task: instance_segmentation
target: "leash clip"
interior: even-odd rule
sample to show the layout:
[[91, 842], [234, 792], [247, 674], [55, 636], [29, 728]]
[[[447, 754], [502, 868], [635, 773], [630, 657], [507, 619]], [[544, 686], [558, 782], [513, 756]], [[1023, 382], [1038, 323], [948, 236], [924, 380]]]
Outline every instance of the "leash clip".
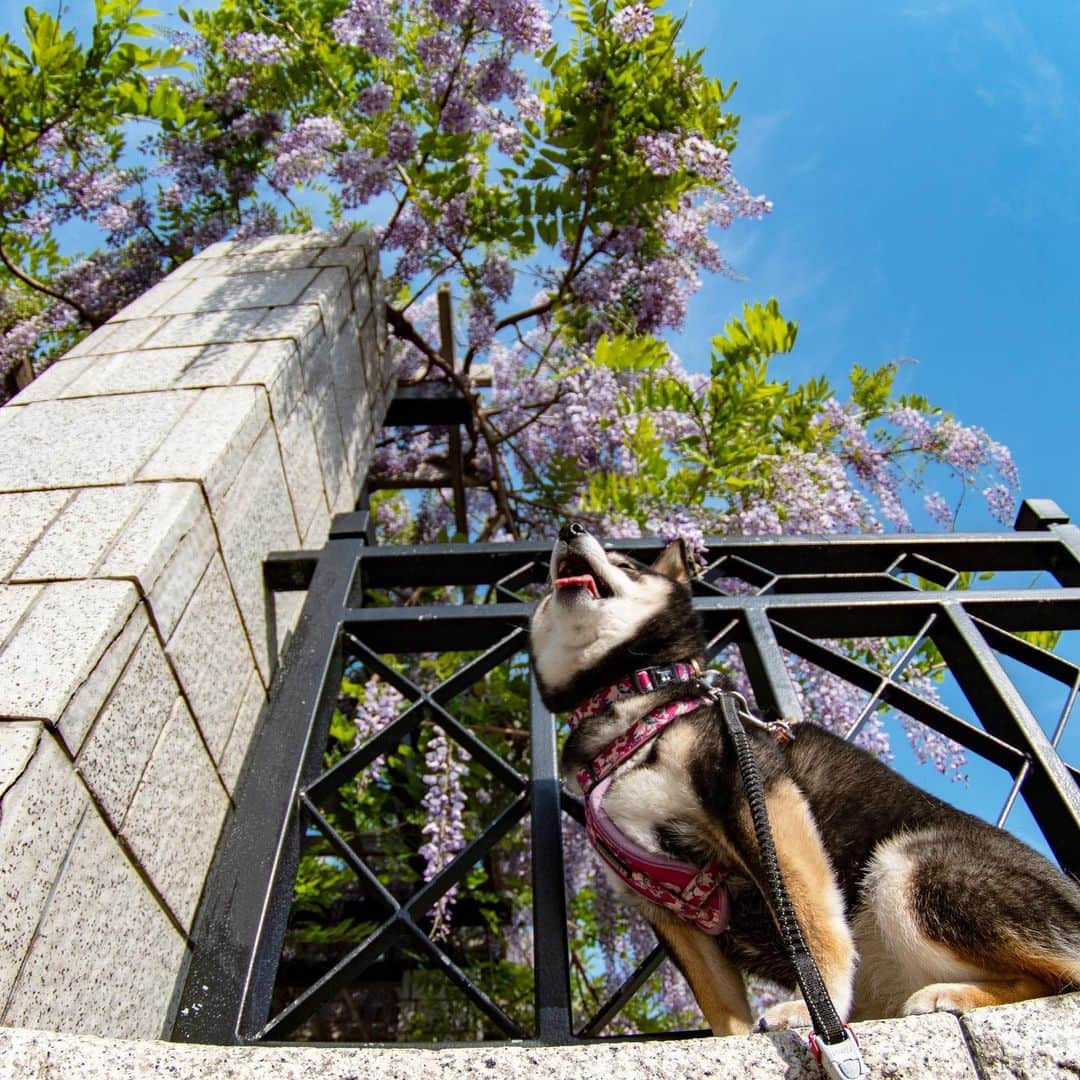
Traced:
[[818, 1039], [814, 1030], [809, 1035], [809, 1043], [812, 1054], [820, 1064], [825, 1075], [832, 1080], [857, 1080], [870, 1076], [869, 1070], [862, 1056], [858, 1042], [850, 1026], [845, 1025], [845, 1039], [835, 1043], [826, 1043]]
[[737, 691], [722, 686], [723, 676], [716, 669], [708, 669], [701, 674], [700, 679], [705, 685], [709, 697], [718, 702], [724, 696], [730, 697], [736, 704], [738, 716], [744, 723], [769, 733], [780, 747], [786, 747], [794, 741], [795, 734], [791, 726], [784, 721], [767, 722], [753, 715], [744, 696]]

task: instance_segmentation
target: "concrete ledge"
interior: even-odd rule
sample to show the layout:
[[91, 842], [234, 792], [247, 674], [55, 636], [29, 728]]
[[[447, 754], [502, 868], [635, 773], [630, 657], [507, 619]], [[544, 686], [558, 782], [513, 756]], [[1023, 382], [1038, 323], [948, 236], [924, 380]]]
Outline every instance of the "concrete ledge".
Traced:
[[1004, 1006], [975, 1010], [960, 1019], [980, 1077], [984, 1080], [997, 1080], [1080, 1076], [1080, 993]]
[[[791, 1031], [741, 1037], [607, 1043], [562, 1047], [496, 1044], [454, 1048], [211, 1047], [56, 1035], [29, 1030], [0, 1029], [0, 1072], [49, 1080], [99, 1080], [119, 1076], [166, 1076], [173, 1080], [201, 1080], [208, 1076], [244, 1080], [267, 1077], [314, 1080], [352, 1080], [376, 1076], [383, 1080], [414, 1080], [431, 1077], [510, 1077], [528, 1080], [672, 1080], [701, 1077], [764, 1080], [817, 1080], [823, 1075], [808, 1049], [804, 1032]], [[978, 1011], [959, 1018], [945, 1013], [854, 1024], [872, 1076], [899, 1080], [975, 1080], [982, 1077], [1074, 1078], [1080, 1073], [1080, 994]]]

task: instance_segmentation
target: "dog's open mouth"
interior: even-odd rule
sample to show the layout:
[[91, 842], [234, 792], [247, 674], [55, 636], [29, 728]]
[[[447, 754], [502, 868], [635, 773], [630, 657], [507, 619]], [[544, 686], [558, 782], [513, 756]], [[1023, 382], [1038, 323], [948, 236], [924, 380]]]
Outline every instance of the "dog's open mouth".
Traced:
[[583, 557], [574, 554], [570, 554], [560, 560], [556, 568], [555, 589], [559, 591], [570, 589], [586, 589], [596, 600], [614, 595], [602, 578], [598, 579], [594, 574], [591, 564]]

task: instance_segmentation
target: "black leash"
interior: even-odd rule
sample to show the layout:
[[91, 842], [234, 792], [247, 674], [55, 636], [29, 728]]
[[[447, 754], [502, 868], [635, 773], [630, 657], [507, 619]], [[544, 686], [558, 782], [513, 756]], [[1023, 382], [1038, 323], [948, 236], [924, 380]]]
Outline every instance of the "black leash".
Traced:
[[780, 870], [769, 821], [763, 784], [737, 704], [743, 698], [735, 692], [709, 688], [717, 703], [734, 745], [741, 776], [746, 792], [765, 876], [765, 884], [785, 950], [791, 962], [814, 1028], [810, 1046], [829, 1076], [851, 1080], [869, 1075], [853, 1035], [840, 1018], [832, 1002], [815, 961], [806, 944]]

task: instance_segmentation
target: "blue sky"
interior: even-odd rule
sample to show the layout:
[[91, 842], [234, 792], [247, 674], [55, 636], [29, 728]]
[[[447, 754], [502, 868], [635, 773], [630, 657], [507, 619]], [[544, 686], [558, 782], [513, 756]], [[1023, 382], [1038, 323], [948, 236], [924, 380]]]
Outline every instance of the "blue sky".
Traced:
[[[1080, 519], [1080, 483], [1070, 464], [1078, 407], [1080, 332], [1075, 316], [1080, 280], [1074, 265], [1080, 231], [1080, 6], [1045, 0], [955, 0], [878, 3], [755, 0], [754, 4], [699, 0], [689, 6], [686, 41], [705, 48], [709, 71], [740, 84], [731, 104], [742, 117], [742, 138], [733, 160], [740, 180], [774, 200], [775, 212], [765, 222], [738, 224], [728, 236], [729, 257], [747, 281], [709, 283], [695, 305], [679, 347], [688, 363], [718, 328], [716, 312], [736, 311], [744, 300], [777, 296], [786, 315], [801, 322], [797, 351], [776, 370], [797, 379], [820, 372], [842, 381], [853, 362], [869, 365], [909, 356], [898, 385], [919, 393], [1013, 448], [1026, 497], [1051, 497]], [[961, 521], [969, 528], [993, 528], [989, 515], [970, 512]]]

